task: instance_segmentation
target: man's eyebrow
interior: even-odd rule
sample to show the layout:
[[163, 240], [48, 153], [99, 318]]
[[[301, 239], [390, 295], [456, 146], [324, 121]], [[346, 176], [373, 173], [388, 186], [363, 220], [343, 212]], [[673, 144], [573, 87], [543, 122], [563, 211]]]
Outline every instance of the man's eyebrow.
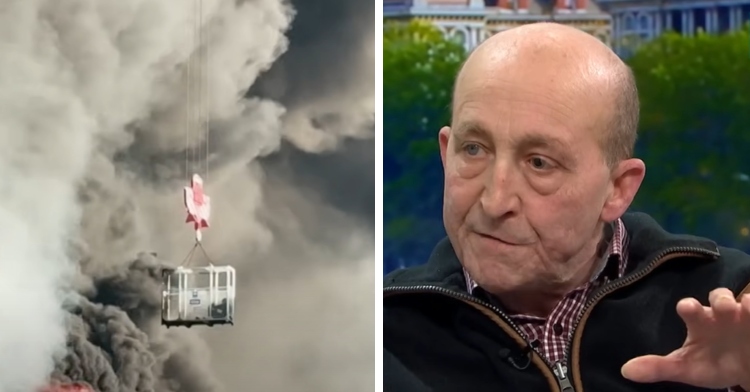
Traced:
[[520, 138], [516, 143], [518, 148], [522, 150], [526, 150], [536, 148], [542, 148], [558, 150], [562, 152], [569, 152], [570, 148], [569, 144], [562, 140], [548, 135], [536, 134], [528, 134]]
[[461, 122], [454, 130], [454, 135], [460, 138], [464, 138], [469, 136], [473, 136], [484, 137], [489, 135], [488, 131], [478, 123], [474, 121], [467, 121], [465, 122]]

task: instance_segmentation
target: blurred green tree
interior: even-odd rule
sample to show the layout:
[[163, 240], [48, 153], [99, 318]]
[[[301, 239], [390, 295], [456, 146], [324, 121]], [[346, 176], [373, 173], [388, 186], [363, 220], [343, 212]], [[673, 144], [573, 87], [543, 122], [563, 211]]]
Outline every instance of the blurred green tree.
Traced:
[[740, 31], [721, 35], [710, 35], [702, 33], [689, 37], [668, 33], [640, 47], [628, 61], [635, 74], [641, 97], [641, 120], [637, 155], [647, 163], [647, 174], [633, 208], [648, 211], [672, 230], [683, 230], [709, 236], [728, 245], [746, 247], [750, 223], [750, 117], [750, 57], [747, 31]]
[[386, 257], [399, 257], [409, 264], [424, 262], [435, 243], [444, 233], [441, 216], [443, 175], [439, 157], [437, 133], [442, 126], [450, 123], [450, 105], [454, 78], [466, 56], [465, 49], [458, 43], [444, 37], [441, 31], [428, 22], [421, 21], [399, 22], [385, 22], [383, 45], [384, 75], [383, 79], [384, 101], [384, 234]]

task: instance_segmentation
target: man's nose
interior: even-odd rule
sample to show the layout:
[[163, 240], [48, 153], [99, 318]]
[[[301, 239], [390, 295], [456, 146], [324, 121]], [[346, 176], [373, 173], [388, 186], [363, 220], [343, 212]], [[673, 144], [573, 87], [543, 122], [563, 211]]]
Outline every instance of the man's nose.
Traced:
[[511, 165], [506, 163], [498, 163], [493, 166], [491, 173], [488, 173], [484, 190], [480, 202], [484, 212], [489, 217], [496, 218], [500, 218], [517, 212], [520, 206], [520, 202], [516, 190], [518, 182], [516, 178], [518, 174], [514, 171]]

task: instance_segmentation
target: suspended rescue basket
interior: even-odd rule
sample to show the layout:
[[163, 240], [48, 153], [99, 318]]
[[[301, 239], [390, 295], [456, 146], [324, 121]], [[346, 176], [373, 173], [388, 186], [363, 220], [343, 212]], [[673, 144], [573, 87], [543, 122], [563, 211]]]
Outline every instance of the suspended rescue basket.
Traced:
[[[199, 41], [197, 53], [192, 54], [186, 65], [187, 95], [186, 146], [185, 171], [190, 181], [190, 186], [184, 188], [184, 202], [187, 213], [186, 223], [191, 223], [195, 232], [195, 244], [181, 265], [177, 268], [163, 270], [162, 307], [162, 324], [168, 327], [181, 326], [229, 324], [233, 326], [235, 303], [235, 269], [230, 266], [217, 266], [213, 264], [202, 246], [202, 229], [209, 227], [211, 205], [209, 196], [204, 193], [203, 178], [195, 172], [203, 171], [208, 180], [209, 168], [209, 115], [208, 106], [204, 97], [208, 91], [208, 42], [204, 38], [202, 0], [194, 0], [197, 17], [193, 32]], [[208, 263], [206, 267], [188, 267], [197, 249], [200, 249]]]
[[[162, 272], [163, 281], [162, 324], [168, 327], [177, 326], [190, 327], [194, 325], [205, 325], [209, 326], [226, 324], [233, 325], [235, 302], [235, 269], [230, 266], [216, 266], [209, 262], [209, 266], [189, 268], [182, 266], [175, 269], [167, 269]], [[186, 262], [190, 261], [197, 248], [205, 254], [203, 247], [198, 241], [187, 257]]]

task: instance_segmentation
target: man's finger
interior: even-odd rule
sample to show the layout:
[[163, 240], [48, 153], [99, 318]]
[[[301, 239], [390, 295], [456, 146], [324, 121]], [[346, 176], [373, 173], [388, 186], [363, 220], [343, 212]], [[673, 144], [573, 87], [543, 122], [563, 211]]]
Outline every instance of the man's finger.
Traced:
[[734, 299], [734, 295], [731, 290], [730, 290], [726, 288], [719, 288], [712, 290], [709, 294], [709, 304], [713, 304], [718, 298], [727, 296], [733, 299]]
[[721, 288], [712, 291], [709, 295], [709, 302], [712, 310], [717, 321], [724, 323], [729, 323], [737, 321], [739, 316], [739, 304], [734, 297], [733, 293], [729, 289]]
[[680, 379], [681, 375], [681, 367], [675, 358], [655, 355], [647, 355], [632, 359], [622, 366], [621, 371], [623, 377], [632, 381], [642, 383], [651, 383], [663, 381], [676, 381]]
[[686, 298], [679, 301], [676, 308], [677, 313], [683, 320], [689, 330], [696, 327], [708, 324], [712, 320], [711, 313], [712, 315], [711, 309], [703, 306], [695, 298]]

